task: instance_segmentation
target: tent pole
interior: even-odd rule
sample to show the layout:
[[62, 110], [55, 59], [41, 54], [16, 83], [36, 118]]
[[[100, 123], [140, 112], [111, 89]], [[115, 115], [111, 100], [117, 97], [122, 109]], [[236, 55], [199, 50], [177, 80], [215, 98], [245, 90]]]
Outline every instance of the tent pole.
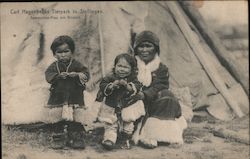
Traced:
[[239, 82], [242, 86], [245, 92], [249, 95], [249, 80], [247, 74], [243, 72], [243, 71], [238, 68], [239, 64], [235, 61], [230, 53], [223, 46], [223, 45], [217, 35], [208, 27], [199, 11], [189, 2], [181, 2], [179, 3], [183, 10], [188, 16], [191, 20], [197, 29], [198, 29], [202, 36], [209, 45], [213, 51], [213, 52], [217, 57], [222, 65], [227, 69], [237, 82]]
[[181, 9], [176, 2], [172, 1], [168, 1], [164, 3], [167, 3], [168, 8], [172, 14], [172, 15], [187, 41], [200, 62], [211, 79], [216, 88], [219, 90], [227, 103], [234, 111], [240, 118], [244, 115], [239, 106], [237, 102], [236, 102], [228, 91], [226, 87], [219, 74], [215, 68], [212, 62], [209, 61], [209, 57], [206, 54], [203, 47], [201, 46], [198, 35], [195, 34], [190, 28], [190, 27], [187, 22], [183, 16], [181, 11], [179, 10]]
[[[100, 47], [101, 59], [101, 63], [102, 75], [104, 78], [105, 74], [105, 65], [104, 52], [103, 37], [102, 29], [101, 16], [102, 15], [98, 14], [98, 29], [99, 33]], [[101, 8], [101, 6], [98, 7]]]

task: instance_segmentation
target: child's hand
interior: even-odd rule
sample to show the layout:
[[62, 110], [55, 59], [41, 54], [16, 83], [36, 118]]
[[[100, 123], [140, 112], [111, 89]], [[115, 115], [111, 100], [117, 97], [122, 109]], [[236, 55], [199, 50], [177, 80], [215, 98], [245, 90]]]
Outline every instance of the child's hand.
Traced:
[[82, 73], [81, 76], [81, 77], [86, 83], [88, 80], [88, 78], [86, 74]]
[[67, 75], [69, 75], [69, 77], [74, 77], [78, 76], [78, 73], [76, 72], [71, 72]]
[[126, 89], [130, 92], [134, 91], [133, 88], [130, 84], [127, 84], [126, 87]]
[[115, 80], [112, 85], [113, 88], [119, 88], [119, 85], [120, 81], [119, 80]]
[[127, 81], [123, 79], [122, 78], [119, 82], [120, 85], [127, 87]]
[[68, 75], [68, 73], [66, 72], [61, 72], [59, 75], [60, 78], [65, 79], [66, 79], [66, 78]]
[[115, 83], [112, 83], [108, 84], [106, 89], [104, 90], [104, 94], [107, 96], [111, 94], [112, 94], [113, 90], [119, 85], [113, 84]]
[[81, 82], [83, 84], [87, 82], [88, 82], [88, 78], [86, 74], [82, 73], [77, 73], [77, 75], [78, 75]]
[[112, 90], [119, 88], [119, 80], [116, 80], [108, 86], [108, 90], [114, 91]]

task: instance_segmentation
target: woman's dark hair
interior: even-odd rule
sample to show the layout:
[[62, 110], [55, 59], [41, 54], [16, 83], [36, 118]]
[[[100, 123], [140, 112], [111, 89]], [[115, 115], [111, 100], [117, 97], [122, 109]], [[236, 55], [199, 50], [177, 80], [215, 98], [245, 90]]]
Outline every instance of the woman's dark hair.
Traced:
[[131, 73], [130, 77], [134, 77], [133, 78], [137, 76], [138, 70], [137, 66], [137, 62], [134, 56], [131, 55], [127, 53], [121, 53], [123, 54], [119, 54], [118, 57], [117, 55], [114, 61], [114, 65], [113, 70], [114, 73], [115, 66], [118, 62], [120, 59], [124, 58], [128, 63], [131, 67]]
[[57, 36], [59, 37], [55, 38], [51, 45], [50, 49], [52, 50], [53, 54], [54, 55], [57, 48], [58, 47], [61, 45], [62, 45], [66, 43], [69, 47], [69, 48], [73, 54], [75, 50], [75, 44], [73, 40], [70, 36], [66, 35], [61, 35], [63, 36]]
[[153, 44], [154, 44], [155, 50], [155, 52], [157, 52], [159, 56], [160, 52], [160, 40], [156, 34], [151, 31], [147, 30], [146, 30], [144, 31], [143, 31], [136, 36], [135, 38], [134, 47], [133, 45], [135, 54], [136, 56], [138, 52], [138, 50], [137, 50], [139, 45], [144, 42], [149, 42]]

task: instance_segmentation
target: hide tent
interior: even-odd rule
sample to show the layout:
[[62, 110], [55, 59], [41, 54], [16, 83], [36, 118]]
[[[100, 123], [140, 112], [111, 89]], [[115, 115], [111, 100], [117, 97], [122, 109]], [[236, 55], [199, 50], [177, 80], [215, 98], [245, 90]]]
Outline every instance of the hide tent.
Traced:
[[[45, 81], [44, 73], [47, 67], [55, 60], [49, 47], [56, 36], [68, 34], [75, 40], [76, 47], [75, 57], [86, 66], [90, 69], [91, 80], [87, 84], [87, 91], [85, 91], [86, 104], [89, 109], [78, 112], [79, 120], [84, 124], [91, 124], [96, 118], [98, 111], [98, 106], [93, 106], [98, 87], [98, 83], [103, 75], [107, 73], [112, 69], [115, 56], [121, 53], [128, 52], [132, 53], [133, 39], [136, 34], [144, 30], [150, 30], [158, 35], [160, 42], [160, 55], [162, 62], [168, 66], [170, 74], [170, 88], [180, 100], [187, 110], [194, 110], [207, 109], [210, 114], [219, 119], [224, 120], [230, 120], [236, 117], [241, 117], [249, 113], [249, 108], [248, 97], [241, 84], [249, 81], [236, 80], [232, 74], [232, 71], [228, 71], [228, 66], [223, 65], [214, 52], [215, 51], [204, 38], [204, 34], [198, 26], [193, 21], [194, 17], [190, 18], [190, 16], [184, 8], [192, 3], [180, 3], [173, 1], [144, 2], [136, 1], [129, 2], [99, 2], [93, 3], [89, 2], [57, 3], [5, 3], [1, 4], [1, 56], [2, 88], [2, 119], [3, 124], [26, 124], [40, 122], [57, 122], [59, 117], [55, 115], [51, 119], [46, 108], [49, 92], [49, 84]], [[9, 13], [10, 8], [22, 12], [17, 18], [14, 14], [10, 15]], [[45, 10], [45, 13], [37, 13], [33, 10]], [[204, 21], [200, 16], [199, 21]], [[233, 72], [241, 71], [236, 69]]]

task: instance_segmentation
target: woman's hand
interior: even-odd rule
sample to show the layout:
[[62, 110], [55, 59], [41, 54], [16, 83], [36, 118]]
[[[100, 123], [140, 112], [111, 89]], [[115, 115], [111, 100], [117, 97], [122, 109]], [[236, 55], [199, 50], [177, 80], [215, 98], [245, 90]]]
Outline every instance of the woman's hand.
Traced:
[[139, 100], [144, 100], [145, 98], [145, 97], [144, 93], [140, 91], [141, 92], [139, 92], [135, 95], [130, 97], [128, 100], [128, 104], [134, 103], [135, 102]]

